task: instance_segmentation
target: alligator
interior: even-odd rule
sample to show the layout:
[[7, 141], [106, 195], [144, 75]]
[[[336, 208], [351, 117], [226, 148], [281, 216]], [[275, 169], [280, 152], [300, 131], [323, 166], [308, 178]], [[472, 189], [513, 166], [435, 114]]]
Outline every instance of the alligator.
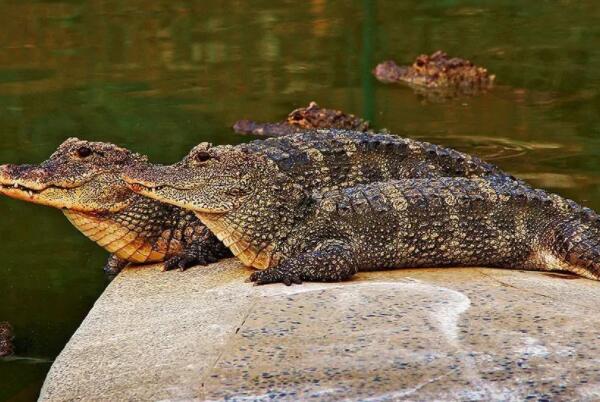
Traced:
[[247, 134], [259, 136], [277, 137], [296, 133], [311, 129], [342, 129], [365, 132], [369, 130], [369, 122], [354, 115], [343, 112], [339, 110], [322, 108], [317, 103], [313, 101], [306, 107], [296, 109], [289, 113], [285, 121], [273, 123], [260, 123], [250, 120], [241, 120], [236, 122], [233, 127], [234, 131], [239, 134]]
[[383, 83], [401, 83], [409, 85], [418, 93], [431, 99], [448, 98], [464, 95], [472, 95], [487, 91], [493, 87], [495, 75], [488, 73], [487, 69], [474, 65], [471, 61], [455, 57], [450, 58], [447, 54], [441, 51], [437, 51], [430, 55], [419, 55], [411, 66], [400, 66], [391, 60], [385, 61], [377, 65], [373, 71], [374, 76]]
[[[194, 148], [182, 162], [168, 166], [145, 164], [125, 169], [124, 178], [133, 190], [145, 196], [193, 211], [244, 264], [261, 270], [252, 274], [250, 280], [258, 284], [282, 282], [288, 285], [305, 281], [339, 281], [348, 279], [358, 271], [390, 268], [432, 266], [486, 266], [553, 271], [568, 271], [587, 278], [600, 280], [600, 217], [593, 211], [557, 195], [533, 188], [505, 174], [456, 177], [411, 173], [409, 179], [397, 180], [388, 178], [401, 176], [398, 162], [384, 162], [387, 168], [373, 174], [370, 165], [357, 163], [366, 157], [362, 150], [373, 146], [406, 159], [407, 141], [384, 135], [365, 136], [360, 134], [337, 136], [331, 132], [327, 146], [325, 135], [311, 137], [306, 134], [299, 134], [278, 144], [271, 140], [235, 146], [214, 146], [204, 143]], [[291, 145], [295, 139], [306, 145], [305, 152], [300, 152]], [[344, 155], [345, 164], [340, 157], [333, 163], [335, 154]]]
[[[459, 177], [473, 178], [478, 177], [501, 176], [515, 182], [519, 181], [496, 167], [477, 158], [435, 145], [384, 134], [370, 134], [332, 130], [319, 130], [232, 146], [213, 146], [207, 143], [199, 144], [182, 162], [169, 166], [141, 164], [125, 169], [124, 180], [130, 183], [132, 190], [154, 199], [195, 211], [198, 216], [244, 264], [264, 269], [270, 267], [274, 245], [268, 241], [272, 225], [285, 225], [305, 215], [302, 209], [291, 203], [288, 212], [296, 218], [283, 217], [281, 222], [275, 213], [271, 217], [280, 223], [275, 224], [263, 214], [274, 208], [280, 213], [289, 208], [283, 204], [279, 205], [278, 195], [291, 182], [295, 191], [303, 195], [350, 187], [360, 184], [406, 178]], [[230, 226], [224, 226], [224, 221], [214, 219], [218, 214], [202, 215], [202, 208], [198, 209], [198, 200], [205, 196], [206, 181], [205, 172], [212, 175], [219, 190], [218, 194], [209, 194], [214, 203], [220, 203], [224, 212], [234, 207], [241, 216], [248, 215], [254, 229], [262, 240], [250, 239], [245, 232], [230, 233]], [[244, 200], [249, 197], [256, 203], [245, 203], [239, 208], [233, 204], [240, 197]], [[263, 188], [272, 192], [271, 196], [253, 199]], [[226, 213], [222, 219], [231, 219]], [[251, 169], [246, 175], [244, 169]]]
[[0, 165], [0, 193], [13, 198], [60, 209], [74, 226], [84, 234], [111, 253], [104, 270], [110, 274], [116, 274], [129, 263], [165, 262], [164, 270], [177, 268], [181, 270], [193, 265], [204, 265], [232, 255], [229, 251], [192, 213], [173, 206], [148, 199], [132, 192], [121, 178], [122, 171], [125, 167], [147, 161], [146, 157], [112, 144], [86, 141], [71, 137], [60, 145], [48, 160], [38, 165]]
[[12, 326], [7, 322], [0, 322], [0, 357], [6, 357], [14, 354], [14, 347], [13, 343], [14, 337], [14, 332]]

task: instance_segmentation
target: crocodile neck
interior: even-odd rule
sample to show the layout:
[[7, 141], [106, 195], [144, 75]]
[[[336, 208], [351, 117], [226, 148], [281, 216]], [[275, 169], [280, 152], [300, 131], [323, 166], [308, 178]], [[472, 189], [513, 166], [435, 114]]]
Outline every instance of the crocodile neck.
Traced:
[[70, 210], [66, 210], [62, 212], [74, 226], [87, 237], [111, 253], [124, 260], [135, 263], [158, 262], [164, 259], [165, 253], [153, 249], [153, 245], [148, 241], [149, 239], [124, 225], [116, 220], [114, 214], [104, 214], [84, 213]]
[[86, 236], [111, 253], [124, 260], [135, 263], [160, 262], [169, 256], [180, 252], [183, 247], [182, 233], [188, 224], [183, 211], [177, 208], [139, 196], [129, 207], [116, 213], [104, 212], [99, 213], [91, 212], [82, 212], [71, 210], [63, 210], [64, 214], [74, 226]]
[[265, 269], [277, 265], [282, 257], [281, 252], [281, 246], [289, 236], [299, 220], [304, 219], [307, 210], [310, 206], [311, 198], [302, 193], [284, 189], [279, 192], [269, 189], [264, 193], [254, 197], [236, 210], [224, 213], [211, 213], [195, 212], [200, 221], [221, 240], [244, 265], [260, 269]]
[[265, 269], [276, 264], [277, 260], [274, 255], [275, 245], [270, 241], [265, 241], [261, 239], [259, 235], [247, 227], [237, 225], [232, 222], [232, 216], [224, 214], [196, 213], [198, 217], [217, 238], [245, 265], [259, 269]]

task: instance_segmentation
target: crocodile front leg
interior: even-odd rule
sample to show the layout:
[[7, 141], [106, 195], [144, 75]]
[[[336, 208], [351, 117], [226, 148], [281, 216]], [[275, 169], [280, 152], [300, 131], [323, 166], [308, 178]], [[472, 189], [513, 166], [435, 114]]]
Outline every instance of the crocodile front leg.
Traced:
[[183, 271], [193, 266], [200, 265], [204, 266], [218, 261], [224, 258], [232, 257], [231, 251], [220, 242], [214, 235], [204, 228], [206, 235], [193, 241], [185, 247], [183, 251], [166, 259], [164, 265], [164, 271], [176, 269]]
[[300, 284], [304, 281], [313, 281], [330, 282], [347, 280], [355, 274], [358, 270], [358, 263], [355, 259], [356, 253], [353, 253], [351, 247], [344, 242], [331, 240], [320, 244], [315, 250], [285, 260], [276, 266], [265, 270], [256, 272], [251, 275], [249, 279], [257, 285], [281, 282], [288, 286], [292, 284]]
[[112, 276], [116, 275], [129, 264], [129, 262], [116, 256], [115, 254], [111, 254], [108, 259], [103, 269], [106, 274]]

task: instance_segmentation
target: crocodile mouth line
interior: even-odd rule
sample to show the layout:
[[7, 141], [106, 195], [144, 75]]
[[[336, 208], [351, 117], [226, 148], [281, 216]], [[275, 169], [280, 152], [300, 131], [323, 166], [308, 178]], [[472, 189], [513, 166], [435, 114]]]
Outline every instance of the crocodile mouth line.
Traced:
[[0, 193], [5, 193], [6, 195], [15, 194], [25, 194], [31, 198], [35, 196], [43, 194], [45, 191], [55, 189], [53, 190], [67, 191], [75, 189], [81, 186], [73, 187], [62, 187], [53, 185], [49, 185], [41, 189], [34, 189], [17, 183], [11, 184], [0, 184]]
[[128, 183], [128, 185], [132, 191], [137, 192], [135, 193], [146, 192], [155, 193], [165, 188], [171, 188], [176, 190], [185, 191], [185, 189], [180, 189], [172, 186], [160, 185], [155, 186], [143, 184], [141, 183], [136, 182], [134, 183]]
[[32, 196], [37, 195], [48, 189], [48, 187], [38, 190], [29, 188], [15, 183], [16, 184], [8, 185], [4, 184], [0, 184], [0, 192], [4, 192], [4, 191], [8, 192], [17, 191], [24, 193], [25, 193], [30, 197], [34, 197]]

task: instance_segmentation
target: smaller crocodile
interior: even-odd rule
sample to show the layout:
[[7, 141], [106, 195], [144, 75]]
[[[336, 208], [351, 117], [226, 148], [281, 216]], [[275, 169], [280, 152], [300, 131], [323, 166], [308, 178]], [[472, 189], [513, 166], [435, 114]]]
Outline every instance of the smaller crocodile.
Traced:
[[0, 165], [0, 194], [28, 202], [53, 207], [61, 210], [71, 223], [85, 235], [111, 253], [104, 270], [111, 275], [117, 273], [129, 263], [165, 262], [165, 270], [178, 268], [182, 270], [193, 265], [204, 265], [229, 256], [230, 252], [193, 214], [182, 209], [148, 199], [133, 193], [120, 178], [124, 167], [146, 162], [146, 157], [109, 143], [93, 142], [70, 138], [60, 145], [48, 160], [38, 165]]
[[437, 51], [430, 55], [419, 55], [411, 66], [400, 66], [391, 60], [385, 61], [377, 65], [373, 71], [374, 76], [383, 83], [404, 83], [416, 90], [420, 94], [431, 94], [431, 97], [453, 97], [461, 95], [471, 95], [483, 92], [493, 87], [495, 75], [488, 73], [487, 69], [474, 65], [470, 60], [454, 57], [450, 58], [447, 54], [441, 51]]
[[6, 357], [14, 354], [14, 346], [13, 342], [14, 338], [14, 331], [12, 326], [7, 322], [0, 322], [0, 357]]
[[313, 101], [306, 107], [296, 109], [289, 113], [285, 121], [273, 123], [259, 123], [249, 120], [240, 120], [234, 124], [233, 129], [237, 134], [246, 134], [258, 136], [277, 137], [297, 133], [309, 129], [323, 129], [327, 128], [336, 129], [344, 129], [358, 131], [365, 131], [369, 130], [369, 122], [354, 115], [343, 112], [339, 110], [322, 108], [317, 103]]

